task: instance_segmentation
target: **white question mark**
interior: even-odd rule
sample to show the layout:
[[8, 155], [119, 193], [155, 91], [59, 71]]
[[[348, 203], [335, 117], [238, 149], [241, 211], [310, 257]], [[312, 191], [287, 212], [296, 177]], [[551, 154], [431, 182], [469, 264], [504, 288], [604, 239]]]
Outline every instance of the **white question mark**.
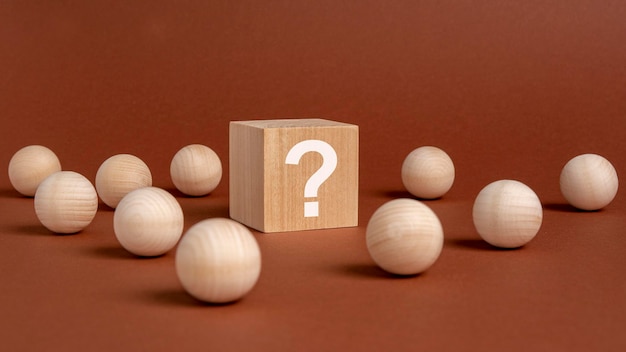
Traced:
[[[319, 140], [306, 140], [298, 143], [291, 148], [287, 154], [285, 164], [297, 165], [304, 154], [308, 152], [316, 152], [322, 155], [323, 161], [322, 165], [308, 180], [305, 185], [304, 194], [304, 198], [310, 198], [317, 197], [318, 188], [330, 177], [336, 168], [337, 164], [337, 154], [331, 145], [326, 142]], [[304, 217], [315, 217], [319, 216], [319, 205], [317, 201], [308, 201], [304, 203]]]

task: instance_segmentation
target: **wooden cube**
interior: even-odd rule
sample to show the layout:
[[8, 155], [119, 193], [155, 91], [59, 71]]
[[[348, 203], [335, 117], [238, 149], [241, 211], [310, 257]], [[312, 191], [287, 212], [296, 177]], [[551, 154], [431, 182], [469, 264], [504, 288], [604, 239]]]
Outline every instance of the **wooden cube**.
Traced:
[[278, 232], [358, 226], [358, 191], [359, 147], [358, 126], [321, 119], [283, 119], [276, 120], [234, 121], [230, 123], [229, 181], [230, 215], [232, 219], [263, 232]]

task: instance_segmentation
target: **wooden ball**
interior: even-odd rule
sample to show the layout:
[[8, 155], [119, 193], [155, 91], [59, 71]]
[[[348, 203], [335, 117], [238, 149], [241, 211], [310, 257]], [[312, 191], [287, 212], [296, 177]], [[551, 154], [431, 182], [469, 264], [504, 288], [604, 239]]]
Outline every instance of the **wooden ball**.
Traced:
[[610, 204], [616, 195], [618, 190], [618, 178], [616, 170], [610, 162], [602, 156], [594, 154], [584, 154], [575, 157], [569, 161], [562, 170], [560, 177], [560, 188], [563, 195], [570, 205], [582, 210], [598, 210]]
[[198, 144], [193, 144], [180, 149], [173, 158], [170, 165], [170, 172], [172, 181], [178, 190], [187, 195], [194, 196], [201, 196], [206, 195], [213, 191], [218, 185], [222, 177], [222, 167], [220, 159], [216, 153], [210, 148], [206, 146]]
[[533, 190], [521, 182], [513, 180], [500, 180], [492, 183], [483, 188], [476, 198], [473, 207], [473, 222], [478, 233], [484, 240], [494, 246], [504, 248], [516, 248], [525, 245], [536, 236], [542, 223], [543, 213], [541, 202]]
[[135, 156], [128, 154], [118, 154], [109, 158], [102, 163], [97, 172], [95, 180], [96, 188], [98, 194], [104, 203], [112, 208], [116, 208], [121, 199], [131, 191], [143, 187], [152, 186], [152, 176], [149, 168], [142, 160]]
[[46, 147], [39, 145], [32, 145], [21, 148], [14, 154], [9, 163], [8, 172], [10, 181], [13, 187], [22, 195], [31, 197], [34, 196], [39, 185], [45, 178], [52, 174], [61, 170], [61, 165], [59, 159], [53, 151]]
[[114, 229], [115, 235], [121, 245], [131, 253], [141, 256], [159, 256], [173, 248], [178, 242], [182, 234], [184, 222], [183, 211], [177, 200], [171, 194], [164, 190], [156, 187], [143, 187], [130, 192], [119, 202], [114, 214]]
[[406, 189], [413, 195], [419, 198], [428, 199], [433, 199], [441, 197], [451, 189], [455, 178], [455, 170], [454, 165], [450, 157], [442, 150], [436, 147], [430, 146], [423, 146], [412, 151], [404, 160], [401, 171], [402, 181]]
[[98, 206], [98, 198], [95, 188], [89, 180], [80, 174], [72, 171], [59, 171], [47, 177], [39, 186], [35, 194], [34, 201], [35, 211], [38, 218], [43, 225], [50, 230], [57, 233], [75, 233], [80, 231], [89, 225], [95, 216]]
[[396, 199], [386, 203], [377, 209], [370, 219], [366, 231], [366, 242], [369, 253], [378, 266], [391, 273], [402, 275], [412, 275], [420, 273], [431, 267], [438, 258], [442, 250], [444, 237], [442, 225], [434, 212], [427, 206], [421, 202], [413, 199]]
[[223, 218], [212, 218], [200, 222], [192, 226], [185, 234], [178, 245], [175, 262], [176, 270], [179, 280], [186, 291], [199, 300], [214, 303], [225, 303], [238, 300], [247, 294], [255, 285], [260, 274], [261, 266], [261, 255], [259, 247], [252, 233], [244, 226], [232, 220]]

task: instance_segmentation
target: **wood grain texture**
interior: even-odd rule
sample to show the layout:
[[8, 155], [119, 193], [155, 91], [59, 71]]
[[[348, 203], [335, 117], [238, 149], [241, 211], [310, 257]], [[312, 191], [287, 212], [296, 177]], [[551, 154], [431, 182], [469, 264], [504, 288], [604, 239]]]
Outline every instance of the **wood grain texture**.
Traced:
[[149, 168], [141, 159], [133, 155], [127, 154], [117, 154], [109, 158], [102, 163], [97, 172], [95, 182], [96, 189], [100, 197], [105, 204], [112, 208], [116, 208], [121, 199], [131, 191], [135, 189], [152, 185], [152, 176]]
[[225, 303], [240, 299], [252, 289], [258, 280], [261, 270], [261, 253], [258, 245], [254, 237], [246, 227], [230, 219], [214, 218], [201, 221], [194, 225], [186, 232], [177, 248], [175, 262], [177, 276], [187, 292], [199, 300], [215, 303]]
[[[232, 218], [254, 228], [264, 232], [276, 232], [356, 226], [358, 222], [358, 157], [359, 149], [358, 126], [320, 119], [289, 119], [287, 120], [271, 120], [231, 122], [230, 143], [230, 206]], [[286, 156], [293, 146], [304, 140], [321, 140], [331, 145], [337, 154], [337, 166], [333, 173], [321, 184], [314, 199], [304, 197], [304, 191], [307, 181], [322, 166], [323, 160], [320, 154], [315, 152], [304, 153], [297, 165], [289, 165], [285, 163]], [[304, 217], [304, 204], [308, 201], [317, 201], [319, 206], [319, 217]]]
[[543, 216], [543, 210], [540, 200], [533, 190], [521, 182], [513, 180], [500, 180], [489, 184], [482, 189], [474, 201], [473, 210], [473, 221], [477, 231], [484, 240], [494, 246], [505, 248], [516, 248], [525, 245], [535, 237], [541, 227]]
[[427, 206], [419, 201], [411, 199], [397, 199], [388, 202], [379, 207], [369, 220], [366, 231], [366, 242], [369, 253], [378, 266], [391, 273], [401, 275], [413, 275], [423, 272], [433, 265], [439, 257], [443, 247], [444, 234], [442, 226], [436, 214]]
[[571, 159], [563, 168], [560, 177], [560, 188], [563, 195], [570, 204], [575, 207], [582, 210], [598, 210], [603, 208], [610, 204], [616, 195], [618, 190], [618, 176], [616, 171], [612, 164], [605, 158], [596, 154], [582, 154]]
[[49, 176], [42, 182], [38, 188], [34, 198], [35, 211], [38, 218], [43, 225], [51, 231], [58, 233], [75, 233], [80, 231], [87, 227], [92, 221], [97, 211], [98, 205], [98, 200], [96, 190], [89, 180], [82, 175], [72, 171], [59, 171]]
[[448, 192], [454, 183], [455, 175], [455, 170], [453, 162], [447, 153], [439, 148], [431, 146], [423, 146], [416, 149], [409, 153], [405, 159], [402, 166], [401, 173], [402, 181], [406, 189], [413, 195], [419, 198], [428, 199], [440, 198]]
[[129, 192], [119, 203], [114, 214], [114, 233], [120, 244], [131, 253], [141, 256], [159, 256], [173, 248], [178, 242], [182, 234], [184, 222], [183, 211], [177, 200], [171, 194], [164, 190], [156, 187], [144, 187]]
[[39, 145], [29, 145], [18, 150], [12, 157], [9, 163], [8, 169], [8, 173], [11, 184], [17, 191], [23, 195], [31, 197], [35, 195], [38, 186], [44, 179], [53, 173], [61, 171], [61, 164], [55, 153], [47, 147]]
[[264, 129], [251, 127], [243, 123], [231, 122], [229, 135], [229, 210], [231, 218], [262, 231], [264, 230], [264, 158]]
[[175, 154], [170, 164], [170, 173], [172, 181], [177, 189], [186, 195], [195, 196], [203, 196], [212, 192], [219, 184], [222, 178], [222, 166], [220, 158], [212, 149], [207, 146], [198, 144], [193, 144], [184, 147]]

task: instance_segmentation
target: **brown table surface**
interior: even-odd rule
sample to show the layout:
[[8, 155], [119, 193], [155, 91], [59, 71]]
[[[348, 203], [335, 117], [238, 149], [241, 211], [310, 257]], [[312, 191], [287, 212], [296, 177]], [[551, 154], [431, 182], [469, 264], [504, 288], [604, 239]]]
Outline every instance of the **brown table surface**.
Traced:
[[[353, 228], [270, 234], [254, 233], [262, 251], [262, 272], [257, 285], [242, 301], [221, 307], [199, 303], [184, 292], [174, 273], [174, 250], [159, 258], [141, 259], [126, 252], [116, 241], [112, 225], [113, 211], [102, 204], [92, 224], [79, 234], [60, 236], [47, 231], [36, 219], [32, 198], [21, 197], [11, 186], [5, 170], [0, 179], [0, 350], [135, 350], [366, 350], [623, 351], [626, 347], [626, 198], [622, 190], [608, 207], [598, 212], [577, 212], [567, 205], [557, 186], [560, 170], [571, 157], [584, 153], [600, 153], [614, 164], [620, 176], [626, 176], [626, 3], [619, 1], [431, 1], [235, 1], [136, 2], [94, 1], [5, 1], [0, 4], [0, 164], [6, 169], [13, 153], [27, 144], [45, 144], [57, 153], [65, 170], [74, 170], [94, 181], [96, 170], [107, 157], [120, 153], [136, 154], [150, 166], [155, 185], [173, 192], [185, 212], [185, 229], [204, 218], [228, 216], [228, 123], [232, 120], [319, 117], [360, 125], [360, 226]], [[376, 267], [366, 251], [364, 236], [368, 220], [377, 207], [392, 199], [408, 196], [400, 180], [400, 165], [411, 149], [433, 144], [447, 151], [456, 164], [457, 177], [452, 190], [441, 199], [427, 202], [443, 222], [446, 243], [439, 259], [425, 274], [407, 278], [392, 277]], [[482, 186], [502, 178], [521, 180], [535, 190], [544, 205], [544, 223], [535, 240], [519, 250], [496, 250], [480, 240], [472, 224], [471, 206]], [[208, 145], [220, 155], [226, 172], [220, 185], [209, 197], [189, 198], [175, 191], [169, 176], [169, 163], [176, 150], [192, 142]]]

